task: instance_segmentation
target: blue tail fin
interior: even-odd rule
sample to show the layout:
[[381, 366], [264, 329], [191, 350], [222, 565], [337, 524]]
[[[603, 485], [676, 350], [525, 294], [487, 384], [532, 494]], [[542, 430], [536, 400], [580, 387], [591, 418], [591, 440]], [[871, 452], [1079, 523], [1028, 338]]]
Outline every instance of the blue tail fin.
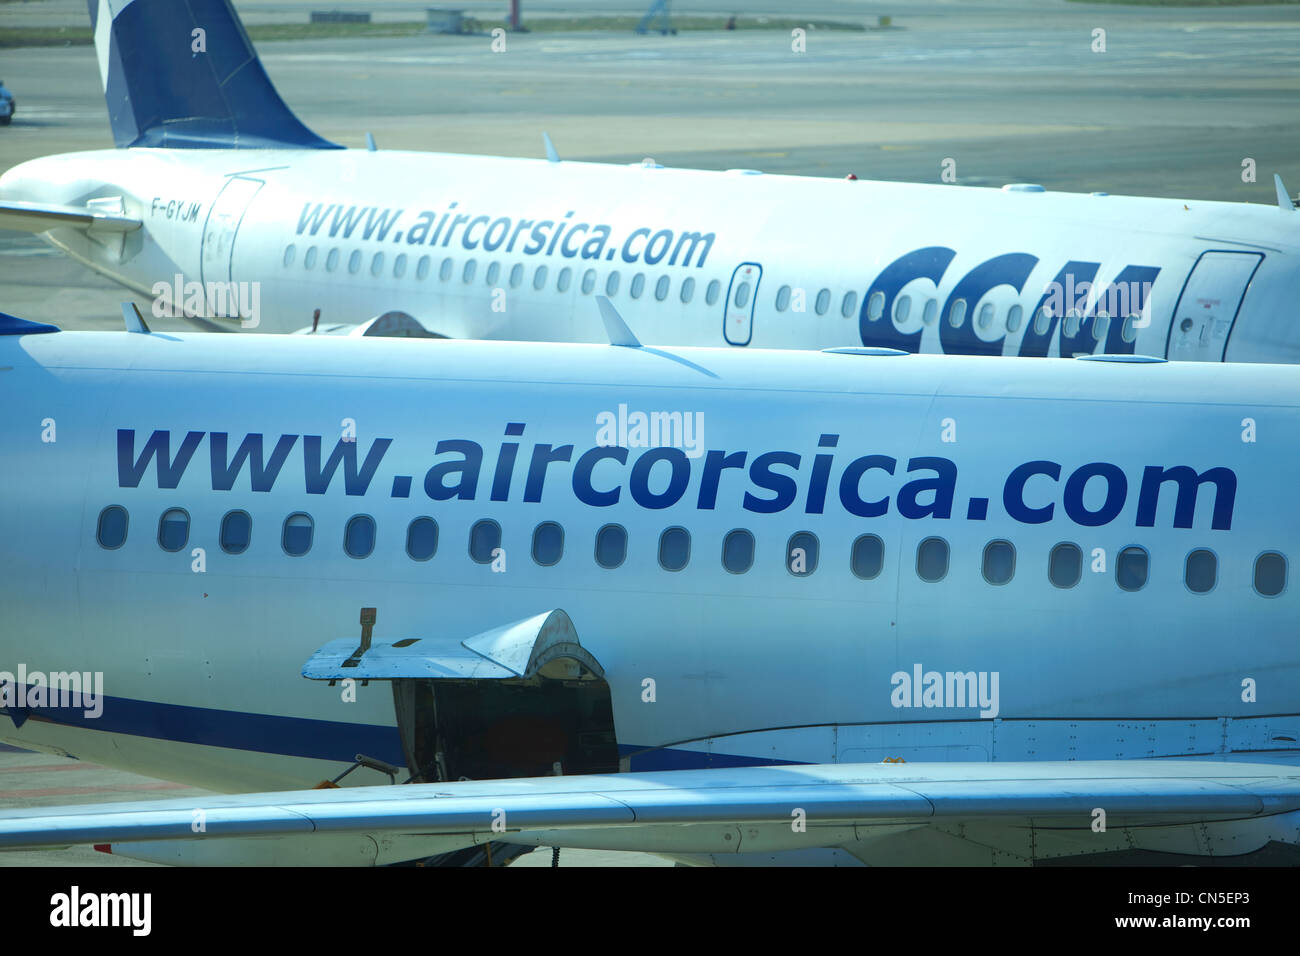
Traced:
[[229, 0], [88, 0], [95, 43], [113, 133], [117, 147], [222, 148], [342, 148], [320, 138], [297, 119], [275, 90]]

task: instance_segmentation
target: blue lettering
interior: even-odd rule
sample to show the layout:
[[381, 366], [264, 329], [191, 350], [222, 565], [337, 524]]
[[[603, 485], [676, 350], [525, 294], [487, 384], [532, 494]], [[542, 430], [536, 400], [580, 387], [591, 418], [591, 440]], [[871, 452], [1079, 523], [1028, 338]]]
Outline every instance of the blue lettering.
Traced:
[[134, 455], [134, 441], [135, 431], [131, 429], [118, 429], [117, 434], [117, 451], [119, 487], [137, 487], [152, 458], [157, 458], [158, 487], [162, 489], [175, 489], [204, 434], [202, 431], [188, 431], [175, 459], [171, 459], [169, 454], [170, 432], [163, 430], [153, 431], [137, 460]]
[[1030, 477], [1037, 475], [1046, 475], [1055, 481], [1059, 480], [1061, 467], [1058, 463], [1042, 460], [1038, 460], [1023, 464], [1014, 469], [1004, 485], [1003, 504], [1009, 516], [1022, 523], [1031, 524], [1038, 524], [1050, 521], [1054, 510], [1054, 503], [1038, 508], [1031, 508], [1023, 501], [1024, 487]]

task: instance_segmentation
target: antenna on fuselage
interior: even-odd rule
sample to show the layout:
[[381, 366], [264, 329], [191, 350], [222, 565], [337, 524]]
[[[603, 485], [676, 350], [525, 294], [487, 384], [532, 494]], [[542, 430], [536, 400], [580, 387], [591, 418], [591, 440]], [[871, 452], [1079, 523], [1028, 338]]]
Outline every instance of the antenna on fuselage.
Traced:
[[640, 348], [641, 344], [624, 321], [608, 297], [599, 294], [596, 299], [611, 345], [635, 348]]
[[547, 161], [553, 163], [558, 163], [561, 161], [557, 151], [548, 133], [543, 130], [542, 135]]
[[149, 334], [151, 332], [137, 306], [134, 302], [123, 302], [121, 308], [127, 331], [133, 333]]
[[1278, 205], [1283, 211], [1294, 212], [1297, 206], [1296, 202], [1292, 200], [1283, 184], [1282, 180], [1279, 174], [1274, 174], [1274, 179], [1277, 196]]

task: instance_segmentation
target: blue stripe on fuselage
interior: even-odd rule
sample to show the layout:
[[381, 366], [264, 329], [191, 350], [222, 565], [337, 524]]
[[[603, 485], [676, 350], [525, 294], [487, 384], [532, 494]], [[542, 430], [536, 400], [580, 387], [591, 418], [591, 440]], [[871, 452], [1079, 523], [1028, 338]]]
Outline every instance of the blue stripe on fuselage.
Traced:
[[358, 752], [404, 767], [405, 761], [397, 728], [355, 723], [231, 711], [107, 696], [103, 698], [103, 712], [97, 717], [86, 717], [84, 706], [25, 708], [9, 714], [17, 726], [26, 718], [90, 730], [231, 749], [351, 763]]
[[[351, 763], [359, 752], [399, 766], [406, 764], [397, 728], [308, 718], [239, 712], [125, 698], [104, 696], [102, 715], [89, 719], [81, 707], [42, 707], [8, 711], [0, 707], [0, 715], [8, 715], [18, 727], [28, 719], [91, 730], [260, 753]], [[631, 771], [696, 769], [801, 763], [796, 761], [619, 744], [619, 757], [629, 759]]]

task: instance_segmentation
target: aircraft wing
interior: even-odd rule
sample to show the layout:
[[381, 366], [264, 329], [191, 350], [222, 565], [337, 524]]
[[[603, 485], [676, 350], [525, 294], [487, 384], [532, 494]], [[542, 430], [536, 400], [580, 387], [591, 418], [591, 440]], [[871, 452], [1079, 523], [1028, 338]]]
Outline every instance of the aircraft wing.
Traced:
[[133, 231], [141, 227], [141, 221], [122, 213], [120, 197], [108, 201], [94, 200], [80, 206], [5, 200], [0, 200], [0, 229], [39, 233], [61, 226], [70, 226], [103, 233], [121, 233]]
[[[837, 847], [870, 862], [960, 862], [973, 840], [976, 863], [989, 853], [1065, 856], [1145, 845], [1181, 852], [1239, 854], [1273, 841], [1300, 843], [1300, 767], [1208, 760], [1071, 761], [1067, 762], [795, 765], [310, 790], [72, 807], [48, 807], [0, 812], [0, 849], [146, 841], [281, 837], [310, 842], [348, 834], [425, 840], [439, 851], [489, 842], [644, 851], [685, 858], [750, 851], [762, 853]], [[916, 832], [935, 831], [919, 841]]]

